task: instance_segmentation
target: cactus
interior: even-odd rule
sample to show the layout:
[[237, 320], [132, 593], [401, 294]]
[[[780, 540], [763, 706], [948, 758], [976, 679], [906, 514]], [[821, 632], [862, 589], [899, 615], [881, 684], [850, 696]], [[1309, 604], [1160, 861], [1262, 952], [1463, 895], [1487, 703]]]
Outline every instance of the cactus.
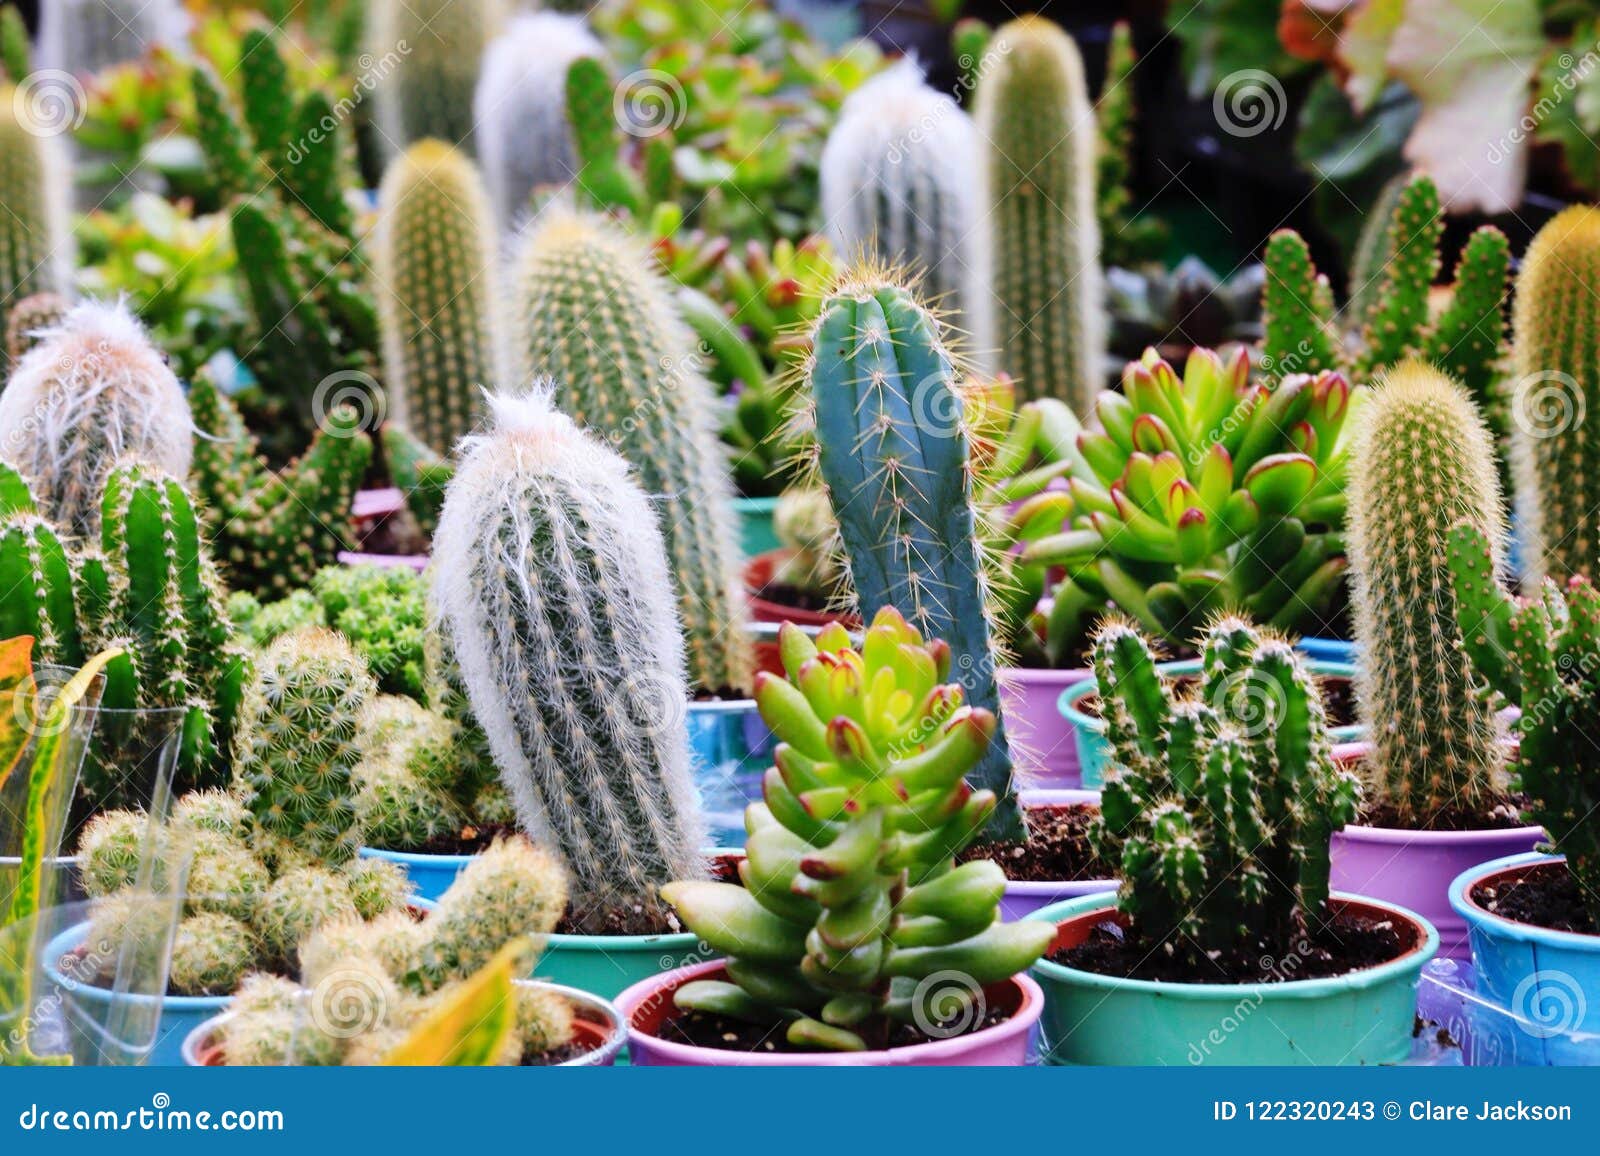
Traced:
[[823, 213], [829, 224], [829, 238], [842, 253], [874, 253], [884, 261], [904, 263], [921, 278], [920, 291], [948, 314], [949, 325], [966, 333], [976, 357], [988, 357], [993, 343], [987, 282], [988, 235], [977, 171], [982, 151], [972, 120], [948, 96], [927, 86], [915, 61], [908, 58], [869, 81], [848, 98], [823, 150], [820, 176]]
[[214, 551], [234, 584], [269, 598], [310, 582], [320, 568], [334, 562], [337, 551], [354, 545], [350, 509], [372, 455], [372, 439], [358, 428], [359, 414], [347, 405], [328, 413], [304, 455], [277, 471], [269, 468], [258, 452], [258, 444], [231, 401], [216, 386], [209, 374], [201, 373], [191, 387], [189, 402], [198, 435], [194, 445], [193, 478], [204, 503], [204, 514]]
[[641, 179], [624, 157], [625, 139], [615, 111], [614, 84], [605, 62], [597, 57], [579, 57], [568, 66], [565, 82], [566, 111], [579, 168], [574, 189], [579, 203], [600, 210], [620, 210], [636, 218], [642, 216], [651, 198]]
[[991, 45], [992, 66], [979, 88], [976, 121], [988, 149], [984, 162], [988, 211], [993, 222], [992, 305], [1001, 368], [1016, 376], [1025, 397], [1053, 396], [1069, 402], [1077, 413], [1085, 413], [1101, 387], [1107, 333], [1096, 212], [1096, 129], [1077, 47], [1066, 33], [1045, 18], [1028, 15], [998, 28]]
[[30, 479], [41, 513], [71, 535], [93, 540], [99, 533], [99, 500], [109, 472], [123, 458], [136, 458], [180, 478], [187, 475], [193, 450], [193, 426], [180, 384], [142, 327], [124, 307], [88, 303], [78, 306], [17, 366], [0, 401], [0, 453]]
[[[261, 899], [272, 880], [266, 867], [239, 839], [213, 833], [187, 835], [179, 845], [188, 856], [189, 863], [186, 887], [191, 910], [219, 913], [247, 921], [252, 918]], [[168, 834], [177, 834], [169, 824]]]
[[1264, 328], [1262, 366], [1264, 375], [1274, 380], [1296, 373], [1314, 374], [1337, 369], [1342, 363], [1339, 335], [1334, 331], [1331, 313], [1332, 290], [1325, 276], [1317, 272], [1305, 241], [1293, 230], [1279, 230], [1269, 238], [1264, 255], [1266, 282], [1263, 292], [1262, 319]]
[[70, 295], [75, 259], [71, 214], [72, 198], [71, 165], [64, 136], [42, 131], [27, 119], [27, 92], [0, 81], [0, 205], [6, 206], [0, 222], [0, 321], [5, 321], [23, 300], [41, 292]]
[[58, 292], [43, 291], [21, 299], [10, 308], [5, 324], [5, 362], [0, 364], [0, 368], [17, 365], [28, 352], [41, 343], [46, 332], [60, 326], [70, 308], [68, 300]]
[[228, 915], [211, 912], [203, 912], [186, 918], [179, 923], [174, 938], [170, 966], [169, 983], [172, 990], [183, 995], [196, 996], [225, 995], [231, 993], [248, 970], [256, 952], [251, 930], [239, 920]]
[[344, 639], [328, 631], [314, 628], [281, 638], [262, 656], [256, 676], [241, 707], [234, 756], [234, 786], [251, 812], [253, 828], [268, 837], [286, 840], [325, 863], [339, 864], [353, 857], [361, 842], [356, 820], [354, 767], [359, 759], [359, 720], [377, 688], [365, 664]]
[[1350, 476], [1349, 519], [1355, 634], [1363, 660], [1356, 673], [1360, 713], [1375, 746], [1367, 764], [1369, 793], [1411, 825], [1425, 829], [1442, 820], [1442, 813], [1483, 813], [1504, 795], [1505, 786], [1491, 712], [1473, 689], [1458, 629], [1448, 564], [1448, 534], [1457, 520], [1468, 520], [1494, 542], [1498, 561], [1503, 517], [1490, 437], [1483, 421], [1460, 386], [1429, 366], [1410, 360], [1389, 371], [1377, 387], [1358, 424]]
[[841, 562], [838, 529], [826, 491], [808, 487], [796, 487], [787, 490], [776, 500], [773, 513], [773, 531], [781, 547], [790, 553], [774, 570], [771, 583], [804, 591], [820, 599], [832, 601], [851, 598]]
[[431, 537], [436, 527], [446, 488], [454, 472], [454, 465], [449, 459], [436, 453], [402, 427], [389, 423], [381, 427], [380, 436], [392, 483], [403, 492], [409, 510], [423, 533]]
[[8, 80], [13, 84], [21, 84], [33, 72], [32, 53], [29, 30], [18, 6], [14, 3], [0, 4], [0, 80]]
[[1600, 209], [1577, 205], [1558, 214], [1540, 230], [1527, 250], [1516, 284], [1513, 350], [1513, 467], [1526, 579], [1535, 585], [1547, 576], [1562, 582], [1573, 576], [1600, 578], [1595, 559], [1600, 556], [1600, 471], [1587, 459], [1588, 413], [1600, 414], [1600, 354], [1593, 336], [1600, 317], [1592, 295], [1600, 291]]
[[800, 629], [785, 623], [779, 639], [788, 681], [765, 673], [758, 676], [757, 698], [763, 719], [781, 741], [763, 784], [763, 800], [746, 810], [747, 856], [739, 868], [744, 884], [679, 881], [662, 890], [688, 927], [716, 951], [727, 953], [729, 982], [699, 981], [678, 988], [678, 1007], [772, 1024], [785, 1022], [788, 1042], [829, 1051], [887, 1047], [891, 1024], [971, 1014], [971, 1008], [928, 1007], [925, 978], [955, 968], [972, 987], [1003, 981], [1034, 962], [1055, 936], [1052, 926], [998, 922], [1005, 875], [994, 862], [976, 861], [955, 867], [951, 858], [975, 838], [999, 802], [994, 793], [967, 785], [999, 725], [993, 713], [967, 704], [960, 684], [944, 684], [953, 654], [944, 642], [925, 642], [892, 607], [876, 614], [860, 651], [852, 649], [843, 626], [829, 626], [812, 643]]
[[42, 6], [38, 53], [38, 66], [87, 76], [124, 62], [136, 60], [158, 46], [181, 51], [187, 36], [188, 20], [182, 0], [52, 0]]
[[[988, 711], [998, 711], [988, 578], [978, 541], [980, 522], [969, 473], [971, 450], [956, 368], [942, 341], [937, 321], [905, 289], [870, 268], [844, 278], [825, 301], [814, 332], [812, 361], [808, 368], [810, 413], [804, 420], [815, 428], [815, 473], [830, 499], [863, 618], [870, 618], [886, 607], [897, 607], [923, 636], [945, 638], [953, 648], [969, 702]], [[1019, 833], [1019, 818], [1010, 786], [1010, 760], [1002, 727], [976, 773], [975, 783], [997, 795], [996, 834]]]
[[581, 425], [609, 440], [638, 472], [639, 483], [657, 500], [687, 641], [690, 677], [700, 690], [744, 692], [748, 688], [751, 661], [738, 578], [740, 561], [731, 485], [717, 436], [716, 400], [700, 369], [694, 344], [676, 315], [670, 291], [652, 269], [649, 255], [617, 227], [599, 217], [556, 211], [533, 227], [522, 244], [514, 293], [516, 381], [553, 376], [556, 405]]
[[526, 832], [560, 852], [570, 874], [574, 911], [580, 927], [609, 908], [637, 908], [646, 928], [656, 926], [656, 887], [698, 873], [701, 832], [690, 773], [685, 714], [688, 690], [666, 554], [654, 512], [621, 458], [536, 396], [492, 399], [495, 432], [468, 442], [436, 535], [432, 600], [460, 670], [460, 678]]
[[84, 640], [77, 612], [78, 563], [49, 524], [30, 512], [13, 513], [0, 523], [0, 589], [6, 592], [0, 599], [0, 633], [9, 638], [27, 635], [35, 639], [35, 658], [45, 664], [76, 668], [85, 658]]
[[474, 137], [474, 94], [484, 53], [504, 22], [506, 5], [500, 0], [372, 0], [368, 5], [367, 41], [369, 50], [377, 58], [402, 49], [401, 61], [376, 87], [375, 123], [388, 148], [397, 151], [427, 137], [472, 150]]
[[1203, 678], [1191, 697], [1179, 697], [1158, 673], [1148, 644], [1132, 625], [1110, 621], [1096, 635], [1093, 660], [1116, 771], [1107, 780], [1093, 837], [1103, 861], [1121, 865], [1119, 905], [1145, 940], [1194, 957], [1255, 943], [1277, 947], [1317, 924], [1329, 894], [1329, 836], [1355, 818], [1360, 790], [1355, 777], [1334, 764], [1319, 690], [1288, 642], [1232, 616], [1214, 622], [1203, 641]]
[[81, 863], [79, 875], [84, 890], [92, 899], [107, 896], [132, 885], [136, 879], [145, 855], [146, 837], [151, 826], [149, 816], [142, 812], [127, 810], [109, 810], [95, 815], [79, 835], [77, 850]]
[[1593, 708], [1600, 681], [1600, 592], [1586, 576], [1574, 576], [1563, 589], [1547, 578], [1538, 598], [1518, 599], [1500, 586], [1494, 548], [1478, 526], [1465, 522], [1452, 528], [1448, 548], [1458, 624], [1472, 668], [1495, 699], [1520, 706], [1518, 776], [1529, 803], [1529, 818], [1547, 832], [1577, 881], [1591, 920], [1600, 925], [1600, 764]]
[[[421, 970], [423, 986], [430, 991], [451, 980], [466, 979], [490, 961], [506, 944], [519, 940], [536, 940], [554, 929], [567, 905], [567, 880], [558, 861], [549, 853], [519, 838], [497, 841], [471, 861], [441, 898], [425, 925]], [[530, 944], [529, 970], [537, 954], [537, 942]]]
[[533, 195], [541, 190], [566, 186], [576, 175], [578, 163], [566, 111], [566, 83], [569, 66], [580, 58], [603, 58], [604, 51], [581, 18], [537, 11], [516, 16], [486, 50], [474, 99], [475, 139], [485, 181], [500, 229], [513, 230], [530, 210]]
[[[405, 698], [381, 696], [373, 702], [372, 716], [363, 722], [365, 753], [354, 771], [358, 789], [356, 800], [358, 819], [366, 845], [397, 851], [421, 851], [438, 839], [458, 833], [467, 823], [468, 811], [453, 794], [453, 762], [447, 756], [454, 750], [455, 726], [450, 721]], [[388, 741], [379, 741], [378, 736], [386, 730], [392, 734]]]
[[273, 961], [281, 963], [294, 962], [299, 945], [322, 925], [357, 919], [358, 914], [343, 874], [317, 866], [301, 866], [288, 869], [273, 882], [261, 899], [255, 924], [263, 946]]
[[380, 215], [375, 253], [384, 349], [385, 379], [392, 418], [440, 454], [448, 454], [460, 437], [471, 431], [480, 416], [483, 391], [500, 386], [502, 349], [498, 332], [494, 227], [484, 187], [473, 164], [450, 146], [428, 139], [412, 146], [387, 171], [379, 196]]
[[412, 891], [412, 885], [403, 867], [396, 863], [378, 859], [358, 859], [346, 865], [345, 879], [358, 914], [364, 920], [373, 920], [394, 911], [404, 912]]
[[1107, 49], [1105, 76], [1094, 110], [1099, 139], [1096, 170], [1097, 216], [1105, 264], [1124, 268], [1159, 260], [1170, 236], [1166, 224], [1153, 216], [1129, 211], [1133, 202], [1132, 182], [1136, 139], [1137, 100], [1136, 57], [1131, 28], [1125, 20], [1113, 25]]

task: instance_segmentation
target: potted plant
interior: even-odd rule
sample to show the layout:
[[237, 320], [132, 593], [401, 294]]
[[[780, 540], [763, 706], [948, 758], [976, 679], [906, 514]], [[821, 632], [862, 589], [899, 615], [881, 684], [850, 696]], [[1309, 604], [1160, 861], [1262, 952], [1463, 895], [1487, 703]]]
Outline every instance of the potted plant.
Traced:
[[1147, 641], [1126, 621], [1110, 621], [1097, 634], [1094, 653], [1117, 767], [1105, 786], [1096, 834], [1106, 859], [1119, 863], [1124, 882], [1118, 896], [1092, 896], [1055, 905], [1030, 916], [1055, 931], [1050, 953], [1034, 969], [1047, 994], [1042, 1039], [1050, 1062], [1100, 1064], [1283, 1064], [1395, 1062], [1409, 1055], [1419, 975], [1439, 941], [1426, 920], [1388, 903], [1329, 892], [1327, 839], [1356, 813], [1359, 783], [1333, 760], [1315, 682], [1286, 640], [1227, 617], [1209, 631], [1203, 647], [1204, 677], [1191, 693], [1179, 694], [1159, 672]]
[[1594, 707], [1600, 684], [1600, 593], [1586, 576], [1573, 577], [1563, 592], [1547, 579], [1539, 598], [1520, 601], [1500, 587], [1493, 550], [1479, 528], [1465, 523], [1451, 532], [1450, 553], [1457, 617], [1472, 668], [1493, 697], [1520, 705], [1518, 769], [1531, 820], [1551, 835], [1547, 852], [1510, 856], [1466, 869], [1450, 884], [1450, 902], [1469, 930], [1476, 990], [1526, 1023], [1526, 1030], [1510, 1032], [1516, 1061], [1555, 1065], [1596, 1063], [1600, 1013], [1583, 997], [1600, 989], [1600, 836], [1596, 829], [1597, 762], [1593, 755]]
[[947, 683], [953, 652], [944, 642], [926, 643], [895, 610], [879, 610], [859, 651], [841, 627], [829, 627], [814, 643], [792, 626], [781, 637], [788, 681], [763, 673], [756, 689], [764, 718], [781, 740], [764, 785], [764, 801], [750, 807], [748, 857], [740, 869], [745, 884], [676, 880], [661, 890], [692, 931], [730, 959], [687, 967], [642, 981], [619, 996], [635, 1064], [1018, 1064], [1024, 1061], [1029, 1031], [1039, 1011], [1036, 986], [1019, 975], [1051, 938], [1047, 927], [997, 921], [1006, 876], [993, 862], [955, 864], [952, 858], [980, 832], [999, 802], [993, 792], [968, 786], [965, 776], [980, 764], [998, 725], [991, 711], [966, 704], [961, 686]]
[[1490, 859], [1530, 851], [1544, 838], [1538, 827], [1524, 824], [1505, 772], [1505, 750], [1490, 706], [1475, 691], [1457, 620], [1450, 568], [1450, 528], [1464, 518], [1493, 543], [1496, 564], [1501, 557], [1502, 515], [1492, 436], [1463, 388], [1431, 366], [1412, 361], [1391, 369], [1377, 387], [1360, 421], [1351, 476], [1350, 525], [1355, 629], [1362, 657], [1357, 684], [1360, 716], [1372, 743], [1360, 765], [1368, 789], [1361, 819], [1333, 837], [1333, 887], [1395, 903], [1420, 913], [1439, 929], [1442, 957], [1465, 961], [1468, 955], [1467, 927], [1448, 904], [1449, 883], [1465, 869]]

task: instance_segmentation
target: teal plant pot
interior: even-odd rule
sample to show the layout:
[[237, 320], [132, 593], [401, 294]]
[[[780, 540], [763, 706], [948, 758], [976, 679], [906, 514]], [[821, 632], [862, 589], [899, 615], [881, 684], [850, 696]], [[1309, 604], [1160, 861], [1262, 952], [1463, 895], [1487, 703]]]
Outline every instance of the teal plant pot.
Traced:
[[534, 978], [567, 986], [610, 1000], [638, 982], [682, 966], [720, 957], [691, 932], [659, 935], [605, 936], [550, 934], [545, 939], [545, 949], [534, 970]]
[[470, 855], [441, 855], [400, 852], [362, 846], [358, 852], [360, 858], [386, 861], [398, 865], [412, 885], [412, 900], [437, 901], [475, 857]]
[[[1421, 970], [1438, 948], [1438, 935], [1428, 923], [1402, 908], [1340, 894], [1333, 902], [1366, 915], [1405, 924], [1412, 929], [1412, 946], [1396, 960], [1342, 976], [1264, 984], [1182, 984], [1111, 977], [1074, 969], [1043, 959], [1031, 970], [1046, 994], [1040, 1033], [1040, 1054], [1051, 1064], [1126, 1066], [1246, 1066], [1394, 1064], [1412, 1054], [1412, 1034]], [[1046, 908], [1027, 918], [1056, 924], [1059, 933], [1050, 951], [1081, 944], [1095, 926], [1117, 919], [1114, 894], [1081, 897]]]
[[[1091, 678], [1066, 689], [1059, 698], [1058, 710], [1071, 726], [1078, 755], [1082, 784], [1086, 790], [1103, 787], [1111, 759], [1103, 718], [1084, 710], [1085, 700], [1099, 692], [1097, 682]], [[1306, 664], [1312, 674], [1325, 678], [1355, 678], [1355, 668], [1351, 663], [1309, 658]], [[1197, 675], [1202, 667], [1199, 659], [1159, 664], [1158, 670], [1169, 676]], [[1359, 741], [1364, 732], [1361, 726], [1353, 724], [1330, 728], [1328, 732], [1331, 742], [1341, 744]]]
[[779, 548], [780, 544], [773, 526], [773, 515], [777, 501], [775, 497], [757, 498], [742, 497], [734, 499], [734, 507], [740, 522], [740, 538], [743, 555], [748, 560], [760, 554]]
[[708, 840], [718, 847], [743, 848], [746, 836], [743, 818], [746, 807], [762, 798], [762, 778], [771, 764], [776, 741], [759, 714], [754, 699], [689, 703], [686, 722], [690, 740], [693, 779], [708, 828]]

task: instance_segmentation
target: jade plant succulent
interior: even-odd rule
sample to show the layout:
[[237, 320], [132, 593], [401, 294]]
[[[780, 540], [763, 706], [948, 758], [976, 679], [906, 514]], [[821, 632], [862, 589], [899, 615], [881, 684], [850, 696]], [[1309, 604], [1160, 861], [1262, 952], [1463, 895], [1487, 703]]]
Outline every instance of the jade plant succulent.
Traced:
[[952, 1010], [925, 1007], [925, 978], [954, 970], [970, 982], [963, 1013], [987, 985], [1003, 981], [1036, 961], [1054, 936], [1050, 924], [1001, 923], [997, 916], [1006, 876], [987, 860], [954, 866], [952, 858], [981, 832], [999, 801], [993, 792], [969, 787], [965, 777], [978, 766], [998, 726], [992, 712], [967, 704], [961, 686], [949, 682], [951, 649], [941, 641], [925, 642], [892, 607], [875, 615], [860, 651], [852, 648], [843, 626], [829, 626], [813, 641], [790, 623], [779, 634], [787, 680], [763, 673], [755, 691], [762, 716], [781, 741], [763, 784], [763, 799], [746, 813], [747, 859], [739, 866], [743, 884], [678, 880], [661, 890], [691, 930], [726, 956], [728, 980], [696, 980], [677, 989], [677, 1007], [783, 1027], [790, 1044], [825, 1050], [849, 1051], [887, 1047], [895, 1023], [925, 1024]]

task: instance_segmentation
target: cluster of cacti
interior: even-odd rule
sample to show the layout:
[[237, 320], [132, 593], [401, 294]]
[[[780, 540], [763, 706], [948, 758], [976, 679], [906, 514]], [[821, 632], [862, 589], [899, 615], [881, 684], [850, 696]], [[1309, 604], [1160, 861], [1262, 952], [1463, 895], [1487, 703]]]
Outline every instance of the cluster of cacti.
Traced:
[[690, 930], [727, 957], [728, 982], [701, 980], [677, 988], [678, 1007], [766, 1024], [785, 1023], [788, 1042], [817, 1049], [849, 1051], [886, 1047], [891, 1025], [968, 1014], [969, 1007], [924, 1007], [918, 980], [955, 968], [973, 986], [998, 982], [1033, 964], [1055, 936], [1051, 924], [1002, 923], [997, 919], [1006, 876], [995, 863], [980, 860], [954, 867], [952, 858], [983, 830], [999, 801], [993, 792], [968, 785], [999, 725], [992, 712], [968, 704], [961, 685], [950, 682], [952, 650], [941, 642], [927, 642], [890, 607], [877, 613], [858, 652], [841, 626], [828, 626], [814, 643], [790, 623], [779, 634], [787, 680], [764, 673], [757, 678], [761, 716], [781, 742], [763, 784], [763, 800], [746, 810], [747, 856], [738, 869], [744, 884], [676, 881], [662, 890]]
[[1537, 598], [1519, 599], [1502, 587], [1495, 549], [1479, 527], [1466, 522], [1451, 529], [1448, 544], [1457, 620], [1472, 669], [1499, 701], [1520, 707], [1518, 773], [1531, 821], [1544, 829], [1576, 880], [1592, 920], [1600, 921], [1600, 755], [1594, 706], [1600, 688], [1600, 591], [1586, 576], [1575, 576], [1563, 588], [1547, 578]]
[[547, 395], [491, 398], [497, 428], [467, 443], [436, 534], [431, 598], [467, 695], [524, 831], [560, 853], [570, 872], [575, 920], [602, 925], [607, 910], [634, 914], [648, 931], [658, 925], [657, 887], [698, 873], [701, 831], [691, 778], [685, 716], [689, 689], [670, 573], [656, 513], [621, 457], [552, 408]]
[[189, 19], [181, 0], [51, 0], [42, 7], [38, 55], [40, 67], [88, 76], [111, 66], [140, 59], [155, 48], [181, 49], [186, 39]]
[[[967, 698], [979, 709], [998, 711], [989, 580], [979, 536], [984, 523], [972, 491], [970, 436], [956, 368], [942, 340], [937, 320], [899, 284], [869, 268], [845, 278], [825, 301], [814, 332], [805, 423], [814, 430], [815, 481], [827, 494], [840, 534], [848, 574], [866, 620], [888, 607], [898, 608], [923, 636], [945, 638], [955, 652]], [[1002, 728], [988, 747], [973, 781], [998, 795], [997, 832], [1015, 832], [1020, 822], [1010, 787], [1010, 760]]]
[[1106, 332], [1096, 202], [1097, 130], [1077, 47], [1066, 33], [1043, 17], [1026, 16], [998, 28], [988, 50], [989, 68], [978, 89], [976, 122], [987, 149], [984, 160], [987, 214], [992, 223], [993, 249], [990, 277], [999, 366], [1016, 377], [1025, 397], [1053, 396], [1069, 402], [1077, 413], [1086, 412], [1102, 385]]
[[1534, 584], [1548, 575], [1560, 582], [1577, 575], [1600, 579], [1595, 560], [1600, 556], [1600, 470], [1589, 459], [1587, 414], [1600, 415], [1600, 355], [1595, 338], [1600, 312], [1593, 295], [1600, 291], [1600, 208], [1576, 205], [1557, 215], [1539, 231], [1526, 252], [1516, 282], [1513, 371], [1507, 401], [1515, 421], [1510, 429], [1517, 509], [1526, 575]]
[[904, 265], [919, 281], [921, 295], [945, 312], [948, 324], [965, 334], [977, 359], [987, 358], [993, 344], [988, 287], [988, 225], [979, 173], [983, 147], [971, 120], [952, 98], [927, 86], [915, 61], [907, 59], [867, 82], [847, 99], [823, 150], [820, 177], [822, 207], [832, 241], [843, 253], [876, 255], [880, 260]]
[[193, 383], [188, 397], [196, 431], [192, 469], [195, 487], [204, 502], [203, 513], [215, 555], [234, 584], [270, 599], [309, 582], [319, 569], [333, 562], [338, 551], [353, 545], [351, 507], [373, 453], [371, 438], [359, 428], [360, 416], [354, 407], [342, 406], [327, 413], [304, 454], [280, 469], [268, 468], [234, 403], [218, 388], [208, 373], [201, 373]]
[[1103, 861], [1121, 866], [1119, 905], [1143, 938], [1185, 956], [1224, 951], [1246, 944], [1281, 945], [1317, 923], [1329, 894], [1330, 835], [1355, 818], [1359, 799], [1358, 780], [1334, 762], [1318, 686], [1288, 642], [1235, 616], [1216, 620], [1202, 640], [1203, 677], [1190, 695], [1180, 695], [1161, 677], [1147, 641], [1130, 625], [1117, 621], [1105, 623], [1094, 640], [1094, 663], [1115, 770], [1107, 779], [1093, 836]]
[[390, 417], [440, 454], [448, 454], [458, 439], [471, 431], [481, 415], [484, 391], [500, 388], [502, 375], [494, 227], [489, 202], [477, 170], [466, 156], [440, 141], [425, 140], [413, 145], [388, 168], [379, 195], [379, 219], [374, 256], [382, 326], [386, 391]]
[[578, 161], [567, 116], [566, 89], [568, 68], [579, 58], [602, 58], [605, 52], [581, 18], [542, 11], [516, 15], [486, 49], [474, 98], [474, 135], [484, 178], [499, 226], [504, 230], [515, 228], [532, 209], [536, 193], [565, 187], [577, 175]]
[[[72, 234], [72, 171], [64, 136], [44, 131], [27, 121], [27, 93], [0, 80], [0, 203], [6, 207], [0, 225], [0, 321], [6, 322], [24, 299], [42, 292], [70, 294], [76, 254]], [[0, 377], [9, 366], [0, 361]]]
[[422, 139], [433, 138], [471, 150], [475, 147], [474, 100], [482, 58], [505, 21], [508, 6], [505, 0], [371, 0], [367, 9], [367, 51], [376, 59], [398, 54], [398, 64], [381, 79], [375, 90], [375, 123], [387, 149], [395, 153]]
[[540, 219], [526, 236], [517, 261], [513, 344], [516, 381], [552, 377], [556, 404], [579, 424], [608, 440], [638, 473], [639, 482], [656, 502], [687, 641], [690, 678], [703, 691], [741, 693], [748, 688], [751, 661], [738, 582], [739, 554], [731, 485], [718, 439], [716, 398], [700, 364], [693, 340], [677, 316], [672, 295], [642, 247], [612, 223], [597, 216], [557, 210]]
[[1171, 645], [1187, 644], [1212, 613], [1237, 609], [1279, 629], [1313, 631], [1333, 617], [1347, 567], [1343, 534], [1350, 455], [1347, 419], [1357, 398], [1344, 376], [1331, 372], [1287, 377], [1272, 388], [1250, 382], [1248, 356], [1237, 348], [1227, 360], [1208, 349], [1191, 352], [1182, 376], [1153, 353], [1125, 368], [1122, 391], [1101, 393], [1089, 425], [1078, 435], [1067, 519], [1060, 532], [1040, 539], [1023, 552], [1023, 561], [1064, 567], [1044, 634], [1048, 652], [1057, 663], [1072, 660], [1108, 605], [1113, 605]]
[[1485, 813], [1503, 797], [1506, 783], [1491, 710], [1474, 691], [1466, 655], [1462, 650], [1450, 573], [1451, 527], [1465, 519], [1493, 543], [1498, 562], [1504, 522], [1490, 433], [1464, 390], [1441, 372], [1409, 360], [1389, 372], [1374, 391], [1359, 421], [1350, 470], [1349, 535], [1356, 644], [1362, 657], [1356, 677], [1360, 712], [1374, 746], [1365, 764], [1370, 797], [1390, 807], [1408, 825], [1426, 829], [1451, 814]]

